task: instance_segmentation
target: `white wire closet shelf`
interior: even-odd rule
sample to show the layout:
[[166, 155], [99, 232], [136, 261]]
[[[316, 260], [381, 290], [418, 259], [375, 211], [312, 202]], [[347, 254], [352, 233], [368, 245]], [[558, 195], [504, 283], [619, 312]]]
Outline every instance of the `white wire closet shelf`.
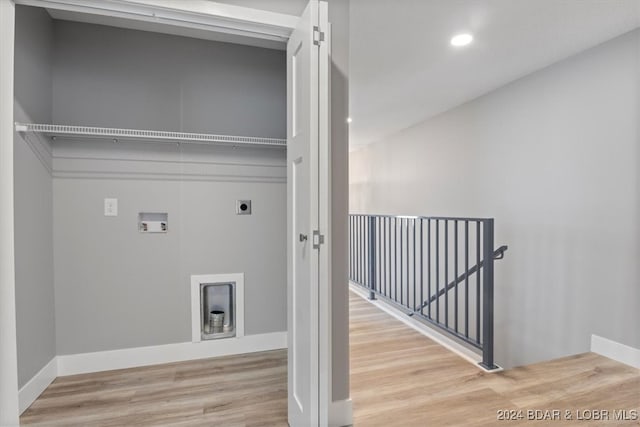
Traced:
[[222, 135], [197, 133], [162, 131], [112, 128], [47, 124], [24, 123], [15, 122], [15, 130], [19, 132], [32, 132], [46, 135], [54, 140], [58, 137], [65, 138], [87, 138], [109, 139], [117, 142], [121, 141], [168, 142], [184, 144], [219, 145], [236, 146], [260, 146], [286, 148], [286, 139]]

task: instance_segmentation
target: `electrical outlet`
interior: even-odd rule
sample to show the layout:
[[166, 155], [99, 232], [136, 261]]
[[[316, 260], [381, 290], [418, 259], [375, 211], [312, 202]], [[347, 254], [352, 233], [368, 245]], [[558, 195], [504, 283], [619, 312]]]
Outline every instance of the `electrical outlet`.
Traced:
[[236, 203], [236, 214], [239, 215], [251, 215], [251, 200], [237, 200]]
[[105, 198], [104, 201], [104, 216], [117, 216], [118, 214], [118, 199], [114, 198]]

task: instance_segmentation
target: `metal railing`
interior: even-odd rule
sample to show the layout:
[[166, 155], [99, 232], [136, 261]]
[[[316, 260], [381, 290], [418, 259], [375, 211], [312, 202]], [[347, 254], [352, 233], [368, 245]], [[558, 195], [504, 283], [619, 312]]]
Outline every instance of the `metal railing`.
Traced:
[[349, 277], [351, 281], [368, 289], [371, 300], [377, 296], [409, 310], [408, 314], [437, 327], [457, 339], [480, 350], [483, 354], [481, 365], [487, 369], [495, 369], [493, 353], [493, 340], [494, 260], [503, 258], [507, 245], [494, 250], [494, 220], [489, 218], [420, 217], [350, 214], [349, 219]]

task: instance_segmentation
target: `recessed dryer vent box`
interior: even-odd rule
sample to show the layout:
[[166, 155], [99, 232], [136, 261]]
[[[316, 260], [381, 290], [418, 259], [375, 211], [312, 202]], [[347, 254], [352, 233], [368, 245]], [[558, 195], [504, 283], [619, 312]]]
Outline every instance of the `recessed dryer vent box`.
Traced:
[[251, 215], [251, 200], [237, 200], [236, 203], [236, 214], [239, 215]]
[[138, 214], [138, 228], [139, 232], [144, 233], [166, 233], [168, 230], [168, 213], [156, 213], [142, 212]]

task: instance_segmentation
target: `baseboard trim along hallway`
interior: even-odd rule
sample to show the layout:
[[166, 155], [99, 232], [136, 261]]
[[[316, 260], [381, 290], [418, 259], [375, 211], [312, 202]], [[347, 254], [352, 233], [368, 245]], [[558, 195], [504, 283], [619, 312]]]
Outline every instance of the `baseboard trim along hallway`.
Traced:
[[591, 336], [591, 351], [619, 362], [640, 369], [640, 350], [599, 336], [595, 334]]
[[345, 400], [334, 401], [331, 403], [331, 407], [329, 413], [329, 427], [342, 427], [352, 425], [353, 421], [353, 416], [352, 399], [343, 399]]

